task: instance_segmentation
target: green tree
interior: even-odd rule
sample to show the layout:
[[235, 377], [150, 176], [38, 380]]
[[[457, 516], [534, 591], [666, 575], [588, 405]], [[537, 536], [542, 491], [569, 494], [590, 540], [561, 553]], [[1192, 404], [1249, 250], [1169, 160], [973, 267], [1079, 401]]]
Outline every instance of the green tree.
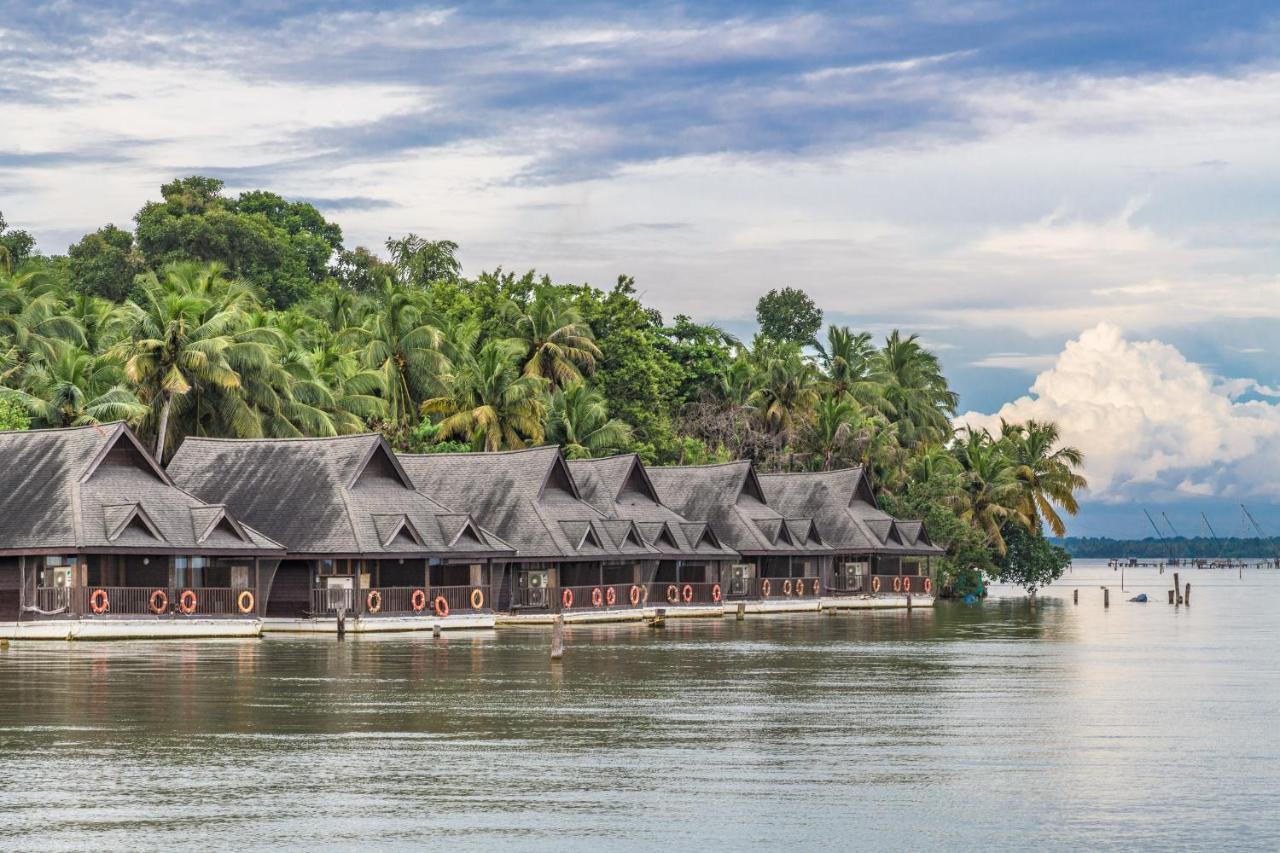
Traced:
[[787, 287], [780, 290], [773, 289], [759, 299], [756, 308], [756, 314], [761, 334], [775, 341], [806, 346], [813, 344], [822, 322], [823, 312], [803, 290]]
[[1072, 516], [1079, 512], [1075, 492], [1087, 487], [1087, 480], [1076, 471], [1083, 463], [1083, 453], [1071, 446], [1059, 446], [1060, 434], [1056, 424], [1031, 420], [1024, 424], [1002, 423], [1000, 440], [1015, 468], [1015, 476], [1022, 488], [1021, 513], [1031, 520], [1033, 528], [1038, 529], [1043, 521], [1056, 536], [1065, 536], [1065, 524], [1057, 510], [1058, 506]]
[[604, 397], [584, 383], [580, 382], [554, 392], [551, 402], [546, 438], [549, 442], [561, 445], [570, 459], [577, 459], [608, 455], [625, 447], [631, 438], [631, 428], [623, 421], [610, 417]]
[[544, 287], [538, 289], [533, 300], [523, 307], [514, 302], [508, 302], [508, 309], [516, 334], [526, 345], [525, 374], [546, 380], [552, 389], [563, 388], [581, 381], [584, 373], [592, 374], [602, 353], [593, 339], [591, 328], [584, 322], [581, 312], [559, 291]]
[[372, 304], [361, 326], [348, 329], [345, 335], [362, 343], [364, 365], [380, 373], [388, 404], [388, 415], [392, 420], [409, 424], [417, 419], [418, 405], [429, 393], [448, 364], [439, 349], [442, 338], [440, 330], [429, 322], [414, 293], [389, 281], [384, 287], [380, 300]]
[[367, 294], [376, 294], [388, 279], [395, 279], [398, 274], [396, 266], [380, 258], [365, 247], [357, 247], [353, 250], [339, 252], [330, 273], [344, 290]]
[[886, 398], [883, 387], [874, 377], [876, 353], [869, 332], [855, 333], [847, 327], [831, 325], [828, 329], [826, 345], [820, 342], [815, 344], [825, 375], [825, 383], [829, 392], [836, 395], [846, 393], [859, 403], [889, 415], [893, 414], [893, 408]]
[[672, 325], [662, 329], [658, 342], [660, 348], [679, 369], [678, 403], [682, 404], [713, 396], [719, 392], [720, 381], [734, 360], [733, 348], [739, 341], [716, 326], [697, 324], [684, 314], [676, 316]]
[[809, 416], [820, 397], [819, 379], [815, 368], [798, 351], [792, 350], [770, 358], [756, 381], [756, 389], [750, 398], [759, 413], [765, 428], [772, 433], [790, 440], [799, 424]]
[[1011, 522], [1029, 528], [1031, 524], [1030, 519], [1022, 513], [1022, 487], [1017, 478], [1015, 466], [1005, 453], [1003, 447], [985, 430], [964, 429], [956, 438], [953, 451], [962, 468], [967, 501], [960, 513], [961, 518], [982, 532], [997, 554], [1004, 554], [1006, 547], [1003, 532]]
[[462, 267], [456, 256], [459, 246], [451, 240], [429, 241], [415, 234], [409, 234], [399, 239], [387, 238], [385, 245], [391, 257], [391, 263], [405, 285], [423, 288], [435, 282], [454, 282], [460, 278]]
[[137, 424], [149, 411], [129, 389], [123, 386], [123, 378], [118, 362], [103, 356], [96, 356], [70, 345], [60, 345], [55, 360], [37, 362], [27, 366], [20, 378], [20, 388], [7, 392], [10, 399], [23, 405], [37, 424], [42, 427], [71, 427], [122, 420]]
[[19, 401], [6, 396], [5, 389], [0, 388], [0, 432], [9, 431], [20, 431], [30, 429], [30, 419], [23, 405]]
[[543, 443], [547, 410], [544, 399], [546, 380], [520, 372], [520, 363], [525, 351], [524, 342], [513, 339], [480, 341], [478, 327], [473, 324], [459, 330], [451, 367], [439, 380], [445, 392], [422, 403], [422, 414], [442, 416], [440, 437], [444, 439], [460, 436], [471, 442], [473, 447], [489, 451], [519, 448]]
[[24, 264], [34, 253], [35, 241], [31, 234], [23, 230], [9, 228], [1, 212], [0, 215], [0, 274], [10, 274]]
[[1029, 530], [1021, 524], [1007, 523], [1002, 532], [1002, 537], [1007, 547], [995, 559], [995, 576], [1000, 582], [1021, 585], [1032, 597], [1040, 589], [1060, 578], [1070, 564], [1071, 558], [1066, 550], [1047, 541], [1039, 529]]
[[69, 269], [72, 288], [81, 294], [100, 297], [116, 302], [123, 301], [133, 288], [136, 276], [143, 272], [145, 265], [141, 254], [134, 249], [133, 236], [130, 232], [109, 224], [86, 236], [68, 248]]
[[901, 446], [909, 450], [922, 443], [939, 443], [946, 440], [952, 432], [950, 419], [958, 405], [958, 397], [950, 388], [937, 357], [920, 346], [917, 335], [903, 336], [895, 329], [876, 354], [871, 378], [878, 383], [891, 408]]
[[224, 184], [217, 179], [195, 176], [170, 182], [161, 188], [163, 201], [146, 203], [136, 216], [136, 242], [146, 262], [152, 269], [178, 261], [221, 262], [231, 274], [257, 285], [275, 307], [286, 307], [310, 295], [327, 276], [332, 255], [342, 247], [339, 227], [326, 221], [314, 206], [304, 202], [289, 202], [271, 192], [250, 191], [233, 200], [220, 194]]

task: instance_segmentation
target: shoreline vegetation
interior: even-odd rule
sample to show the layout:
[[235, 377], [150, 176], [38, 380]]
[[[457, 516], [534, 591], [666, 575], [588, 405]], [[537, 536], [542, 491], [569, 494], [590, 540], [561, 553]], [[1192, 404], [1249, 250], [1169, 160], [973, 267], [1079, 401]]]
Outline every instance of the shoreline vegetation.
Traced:
[[1119, 559], [1131, 557], [1145, 559], [1240, 559], [1280, 557], [1280, 539], [1268, 537], [1225, 537], [1216, 539], [1209, 537], [1179, 537], [1159, 539], [1149, 537], [1142, 539], [1115, 539], [1103, 537], [1076, 537], [1054, 538], [1049, 541], [1065, 550], [1074, 558], [1089, 559]]
[[124, 419], [166, 461], [187, 436], [263, 437], [381, 432], [398, 452], [421, 453], [496, 450], [557, 443], [571, 460], [635, 451], [649, 465], [694, 465], [749, 458], [764, 472], [865, 467], [885, 510], [903, 519], [920, 519], [947, 553], [937, 570], [944, 595], [982, 594], [989, 579], [1019, 584], [1032, 593], [1062, 575], [1069, 553], [1045, 537], [1066, 532], [1062, 516], [1076, 514], [1082, 454], [1062, 445], [1053, 423], [1004, 424], [998, 434], [952, 427], [958, 403], [937, 359], [916, 336], [894, 330], [878, 345], [869, 333], [834, 325], [823, 329], [823, 311], [799, 288], [779, 287], [758, 298], [759, 333], [749, 342], [680, 314], [668, 320], [642, 302], [634, 280], [622, 274], [609, 290], [499, 269], [466, 276], [458, 259], [458, 244], [411, 235], [385, 240], [385, 254], [344, 246], [341, 228], [313, 206], [263, 190], [228, 195], [219, 179], [196, 176], [170, 182], [137, 212], [131, 230], [108, 223], [69, 247], [65, 255], [41, 254], [30, 234], [0, 219], [0, 430], [72, 426]]

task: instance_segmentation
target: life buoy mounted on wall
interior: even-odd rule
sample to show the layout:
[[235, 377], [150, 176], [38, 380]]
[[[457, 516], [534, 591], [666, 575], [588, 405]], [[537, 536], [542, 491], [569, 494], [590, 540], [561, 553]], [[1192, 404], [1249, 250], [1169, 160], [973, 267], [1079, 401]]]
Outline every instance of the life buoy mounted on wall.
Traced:
[[873, 576], [871, 582], [871, 591], [874, 593], [878, 593], [881, 588], [881, 579], [877, 576]]
[[679, 589], [673, 584], [667, 586], [666, 593], [666, 597], [669, 603], [674, 604], [678, 603], [679, 597]]
[[370, 590], [366, 598], [366, 608], [369, 613], [376, 614], [382, 609], [382, 594], [377, 590]]
[[180, 594], [178, 607], [181, 613], [185, 615], [191, 615], [196, 611], [198, 604], [198, 598], [193, 589], [186, 589]]
[[420, 589], [414, 589], [410, 598], [411, 606], [414, 612], [422, 612], [425, 608], [427, 599], [424, 590]]
[[902, 576], [894, 576], [892, 583], [893, 591], [896, 593], [901, 592], [902, 586]]
[[629, 594], [629, 601], [633, 607], [639, 605], [642, 595], [642, 591], [640, 585], [632, 585]]
[[762, 596], [766, 597], [770, 596], [771, 592], [771, 581], [767, 578], [762, 581], [761, 588], [761, 592]]
[[603, 593], [600, 587], [592, 588], [591, 597], [592, 606], [599, 608], [603, 605]]
[[605, 602], [607, 606], [614, 606], [617, 599], [617, 593], [615, 587], [611, 586], [607, 588], [605, 595]]
[[931, 578], [926, 577], [923, 582], [923, 591], [927, 594], [931, 594], [932, 587]]
[[783, 581], [782, 591], [784, 596], [789, 596], [792, 592], [792, 582], [789, 578]]
[[572, 589], [567, 588], [562, 591], [562, 606], [567, 609], [572, 607], [574, 599], [574, 595]]
[[681, 594], [681, 598], [685, 603], [689, 603], [692, 601], [694, 593], [693, 588], [690, 584], [685, 584], [682, 589]]
[[721, 601], [722, 592], [720, 585], [717, 583], [711, 587], [711, 595], [713, 602], [718, 603]]
[[110, 603], [108, 594], [105, 589], [94, 589], [89, 598], [89, 605], [93, 613], [100, 615], [106, 612], [109, 608]]
[[169, 602], [167, 591], [160, 589], [156, 589], [151, 594], [149, 598], [149, 608], [153, 614], [161, 615], [168, 610]]
[[446, 599], [443, 595], [437, 595], [434, 600], [433, 604], [433, 608], [437, 616], [441, 618], [447, 617], [450, 611], [448, 603]]
[[240, 613], [246, 615], [252, 613], [255, 607], [255, 598], [253, 594], [250, 590], [245, 589], [241, 591], [237, 599], [237, 607]]
[[911, 577], [903, 577], [903, 591], [907, 593], [911, 593]]
[[473, 588], [470, 595], [470, 602], [473, 610], [479, 610], [483, 608], [484, 604], [484, 595], [482, 590], [478, 588]]

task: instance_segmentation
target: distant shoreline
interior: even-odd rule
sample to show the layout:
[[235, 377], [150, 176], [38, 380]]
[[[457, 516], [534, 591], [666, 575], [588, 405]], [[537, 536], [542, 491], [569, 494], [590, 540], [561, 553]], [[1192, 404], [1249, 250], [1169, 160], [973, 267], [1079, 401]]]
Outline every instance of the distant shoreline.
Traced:
[[1244, 537], [1227, 537], [1216, 539], [1205, 537], [1176, 537], [1161, 539], [1150, 537], [1143, 539], [1116, 539], [1104, 537], [1066, 537], [1050, 539], [1053, 543], [1062, 547], [1074, 558], [1104, 559], [1129, 557], [1149, 559], [1173, 558], [1184, 559], [1251, 558], [1271, 558], [1280, 556], [1280, 538]]

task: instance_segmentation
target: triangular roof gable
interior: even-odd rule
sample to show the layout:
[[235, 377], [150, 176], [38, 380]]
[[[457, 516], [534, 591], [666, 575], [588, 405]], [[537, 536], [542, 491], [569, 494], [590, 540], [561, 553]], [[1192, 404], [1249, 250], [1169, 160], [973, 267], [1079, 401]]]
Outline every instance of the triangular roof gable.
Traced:
[[108, 541], [115, 541], [129, 529], [137, 530], [159, 541], [165, 541], [159, 530], [140, 503], [103, 506], [105, 530]]
[[628, 472], [624, 479], [614, 500], [620, 500], [622, 495], [630, 491], [639, 493], [650, 499], [655, 503], [662, 503], [646, 471], [638, 456], [633, 455]]
[[694, 526], [699, 528], [694, 536], [691, 537], [695, 551], [701, 549], [706, 546], [718, 551], [723, 549], [722, 544], [718, 537], [710, 526], [706, 524], [698, 524]]
[[594, 526], [588, 521], [561, 521], [562, 529], [568, 537], [575, 550], [581, 550], [588, 546], [603, 550], [602, 541]]
[[201, 507], [193, 507], [191, 511], [193, 526], [193, 531], [197, 544], [204, 544], [216, 530], [223, 530], [238, 539], [245, 542], [252, 542], [251, 538], [238, 521], [227, 512], [225, 506], [215, 505], [209, 505]]
[[739, 488], [739, 492], [735, 499], [735, 502], [743, 496], [748, 495], [755, 498], [761, 504], [768, 505], [762, 485], [759, 480], [757, 473], [753, 465], [748, 464], [744, 466], [745, 468], [745, 475]]
[[864, 502], [878, 509], [879, 505], [870, 482], [869, 477], [865, 469], [858, 469], [858, 477], [850, 501], [850, 506], [857, 502]]
[[673, 532], [669, 524], [664, 521], [653, 538], [652, 544], [656, 547], [660, 543], [673, 550], [675, 550], [679, 548]]
[[479, 545], [488, 545], [489, 543], [485, 540], [478, 527], [470, 516], [467, 516], [459, 528], [457, 532], [448, 543], [449, 547], [453, 547], [464, 541]]
[[562, 455], [557, 451], [554, 455], [539, 490], [539, 500], [543, 497], [548, 490], [560, 491], [569, 494], [575, 499], [582, 500], [577, 486]]
[[112, 433], [86, 468], [80, 479], [81, 484], [87, 482], [97, 473], [102, 463], [114, 449], [123, 442], [129, 458], [138, 468], [154, 476], [165, 485], [173, 486], [173, 482], [145, 449], [124, 423], [117, 423], [112, 428]]
[[424, 547], [425, 543], [421, 534], [405, 514], [374, 514], [373, 519], [375, 528], [378, 532], [380, 543], [384, 549], [396, 543]]
[[766, 537], [771, 544], [776, 544], [783, 526], [782, 520], [774, 518], [761, 518], [759, 519], [752, 519], [753, 522], [760, 531], [764, 533]]
[[865, 521], [866, 525], [876, 537], [881, 544], [886, 544], [893, 535], [893, 524], [892, 520], [885, 518], [879, 519], [869, 519]]
[[348, 488], [354, 488], [363, 481], [374, 478], [393, 479], [406, 489], [414, 490], [413, 482], [382, 436], [377, 436], [377, 440], [373, 442], [348, 483]]
[[619, 545], [620, 548], [629, 544], [641, 549], [646, 547], [636, 523], [633, 520], [628, 526], [622, 542]]

